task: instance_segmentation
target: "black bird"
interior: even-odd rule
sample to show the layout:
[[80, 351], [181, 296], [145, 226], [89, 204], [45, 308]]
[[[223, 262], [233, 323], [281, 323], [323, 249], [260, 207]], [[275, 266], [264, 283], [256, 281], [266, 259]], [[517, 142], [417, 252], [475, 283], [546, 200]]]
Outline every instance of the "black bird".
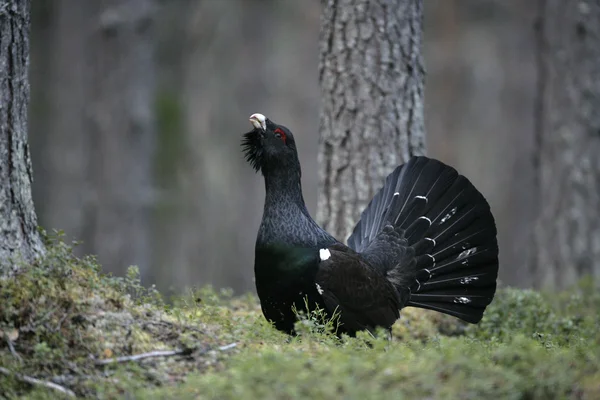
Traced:
[[353, 335], [360, 330], [374, 331], [377, 327], [390, 328], [399, 317], [399, 310], [407, 306], [425, 308], [452, 315], [470, 323], [479, 322], [486, 307], [494, 298], [498, 268], [498, 251], [495, 222], [486, 199], [467, 179], [450, 166], [426, 157], [414, 157], [394, 170], [363, 212], [346, 246], [330, 235], [311, 218], [304, 202], [301, 186], [301, 170], [294, 138], [290, 130], [271, 121], [261, 114], [253, 114], [249, 120], [255, 128], [244, 135], [242, 144], [247, 161], [264, 176], [266, 195], [262, 220], [256, 241], [254, 266], [257, 291], [264, 316], [280, 330], [292, 334], [297, 319], [293, 309], [304, 310], [306, 300], [311, 310], [318, 306], [330, 314], [340, 312], [338, 333]]

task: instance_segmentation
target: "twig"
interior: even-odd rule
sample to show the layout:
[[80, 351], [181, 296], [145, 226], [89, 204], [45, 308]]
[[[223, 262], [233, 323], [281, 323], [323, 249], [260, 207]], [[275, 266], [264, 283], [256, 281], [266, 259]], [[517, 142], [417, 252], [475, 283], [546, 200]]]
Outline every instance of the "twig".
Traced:
[[181, 355], [189, 354], [191, 350], [185, 349], [183, 350], [161, 351], [156, 351], [145, 353], [129, 356], [125, 356], [109, 359], [99, 360], [95, 361], [95, 365], [100, 366], [116, 363], [121, 363], [131, 361], [138, 361], [146, 358], [159, 357], [165, 357]]
[[217, 349], [221, 351], [226, 351], [236, 347], [237, 346], [237, 342], [236, 344], [235, 342], [230, 344], [222, 346], [221, 346]]
[[16, 350], [14, 346], [14, 344], [7, 333], [5, 332], [3, 336], [4, 341], [7, 343], [9, 350], [14, 357], [20, 362], [23, 360]]
[[53, 332], [57, 332], [61, 330], [62, 325], [64, 322], [68, 317], [72, 310], [73, 306], [70, 306], [68, 310], [65, 313], [60, 319], [56, 327]]
[[[99, 360], [95, 361], [95, 366], [102, 366], [111, 364], [116, 363], [122, 363], [132, 361], [137, 361], [148, 358], [159, 357], [166, 357], [182, 355], [188, 355], [192, 353], [192, 350], [188, 349], [184, 349], [182, 350], [156, 351], [129, 356], [125, 356], [109, 359]], [[237, 343], [233, 343], [218, 347], [217, 350], [222, 351], [226, 351], [231, 349], [237, 346]], [[200, 354], [206, 354], [211, 349], [204, 351]]]
[[34, 385], [42, 386], [51, 389], [58, 391], [70, 397], [76, 397], [74, 392], [60, 385], [54, 383], [41, 380], [25, 375], [13, 372], [3, 367], [0, 367], [0, 373], [1, 373], [7, 376], [13, 376], [17, 379], [24, 382]]
[[170, 326], [174, 328], [185, 330], [190, 330], [203, 334], [205, 332], [200, 329], [193, 326], [179, 324], [168, 321], [161, 320], [159, 321], [145, 321], [141, 324], [144, 325], [161, 325]]
[[11, 353], [17, 360], [22, 361], [22, 358], [16, 351], [13, 343], [6, 335], [5, 340]]

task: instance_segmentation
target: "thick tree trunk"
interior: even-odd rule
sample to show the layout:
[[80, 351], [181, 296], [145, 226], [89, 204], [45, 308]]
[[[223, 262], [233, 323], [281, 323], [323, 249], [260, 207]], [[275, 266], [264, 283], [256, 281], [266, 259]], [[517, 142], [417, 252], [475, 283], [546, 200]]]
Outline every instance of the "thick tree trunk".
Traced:
[[381, 186], [386, 175], [413, 155], [424, 154], [424, 138], [423, 99], [424, 75], [421, 46], [423, 4], [421, 0], [327, 0], [325, 4], [322, 20], [321, 40], [320, 81], [322, 90], [321, 139], [319, 154], [320, 168], [320, 193], [317, 218], [324, 228], [342, 241], [348, 237], [361, 212], [375, 193]]
[[37, 231], [37, 220], [31, 194], [32, 171], [27, 138], [27, 113], [29, 98], [29, 85], [28, 80], [30, 15], [29, 1], [23, 0], [0, 1], [0, 276], [5, 274], [10, 267], [10, 259], [15, 257], [30, 261], [43, 251], [43, 245]]
[[[94, 1], [62, 0], [53, 3], [51, 37], [42, 38], [54, 51], [44, 53], [50, 60], [38, 60], [38, 65], [47, 66], [42, 72], [51, 76], [45, 124], [34, 125], [37, 146], [41, 155], [40, 185], [35, 196], [44, 200], [40, 215], [43, 225], [50, 228], [63, 229], [69, 237], [83, 241], [82, 252], [97, 254], [105, 271], [122, 274], [129, 265], [139, 265], [144, 277], [152, 259], [151, 224], [154, 197], [152, 181], [155, 141], [154, 106], [155, 97], [154, 22], [154, 0], [116, 0]], [[38, 91], [37, 96], [46, 96]]]
[[539, 98], [536, 129], [538, 152], [537, 166], [538, 184], [537, 188], [539, 213], [534, 235], [536, 250], [533, 263], [533, 270], [537, 286], [565, 287], [574, 283], [582, 276], [593, 275], [600, 279], [600, 0], [593, 0], [573, 2], [566, 0], [545, 0], [542, 4], [540, 32], [540, 64]]

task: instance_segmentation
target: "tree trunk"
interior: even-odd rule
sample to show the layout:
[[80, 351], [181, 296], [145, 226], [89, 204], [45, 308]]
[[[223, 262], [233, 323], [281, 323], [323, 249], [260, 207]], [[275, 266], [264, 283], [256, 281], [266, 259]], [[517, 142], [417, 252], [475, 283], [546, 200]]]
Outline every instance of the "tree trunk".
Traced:
[[339, 239], [346, 240], [361, 212], [382, 184], [386, 175], [413, 155], [423, 154], [425, 149], [424, 138], [423, 100], [424, 72], [421, 49], [423, 3], [419, 0], [328, 0], [324, 7], [321, 35], [320, 79], [322, 91], [321, 140], [319, 153], [320, 169], [320, 193], [317, 218], [324, 228]]
[[28, 77], [29, 55], [30, 5], [26, 0], [0, 1], [0, 233], [0, 276], [5, 275], [9, 267], [10, 258], [19, 257], [29, 262], [37, 255], [43, 253], [43, 245], [37, 231], [37, 220], [31, 194], [32, 171], [27, 138], [27, 113], [29, 98], [29, 88]]
[[582, 276], [593, 275], [600, 279], [600, 0], [593, 0], [573, 2], [566, 0], [547, 0], [542, 3], [539, 36], [540, 41], [539, 64], [539, 95], [536, 130], [538, 151], [537, 166], [537, 204], [539, 212], [534, 234], [536, 250], [534, 254], [533, 271], [537, 286], [565, 287], [574, 283]]
[[[43, 225], [50, 228], [63, 229], [69, 237], [83, 241], [82, 252], [97, 254], [104, 271], [121, 274], [130, 265], [139, 265], [144, 279], [152, 257], [153, 168], [155, 141], [154, 104], [155, 99], [154, 18], [154, 0], [117, 0], [95, 1], [62, 0], [53, 2], [52, 19], [52, 36], [40, 39], [54, 50], [43, 54], [52, 58], [37, 63], [46, 66], [44, 73], [52, 77], [45, 106], [49, 108], [44, 124], [36, 124], [36, 146], [43, 157], [40, 186], [35, 195], [44, 200], [40, 215]], [[38, 91], [37, 96], [46, 96]]]

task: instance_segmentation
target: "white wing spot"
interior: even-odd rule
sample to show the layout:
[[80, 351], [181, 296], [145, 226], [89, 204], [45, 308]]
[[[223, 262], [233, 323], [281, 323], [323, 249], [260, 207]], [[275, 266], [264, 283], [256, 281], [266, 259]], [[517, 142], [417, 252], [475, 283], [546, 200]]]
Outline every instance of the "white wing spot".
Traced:
[[316, 288], [319, 294], [321, 295], [323, 294], [323, 290], [319, 284], [318, 283], [314, 284], [316, 285]]
[[471, 302], [471, 300], [469, 298], [465, 297], [458, 297], [454, 299], [454, 303], [463, 304], [467, 304]]
[[320, 249], [319, 252], [320, 259], [321, 261], [325, 261], [329, 259], [331, 256], [329, 249], [323, 248], [325, 249]]

